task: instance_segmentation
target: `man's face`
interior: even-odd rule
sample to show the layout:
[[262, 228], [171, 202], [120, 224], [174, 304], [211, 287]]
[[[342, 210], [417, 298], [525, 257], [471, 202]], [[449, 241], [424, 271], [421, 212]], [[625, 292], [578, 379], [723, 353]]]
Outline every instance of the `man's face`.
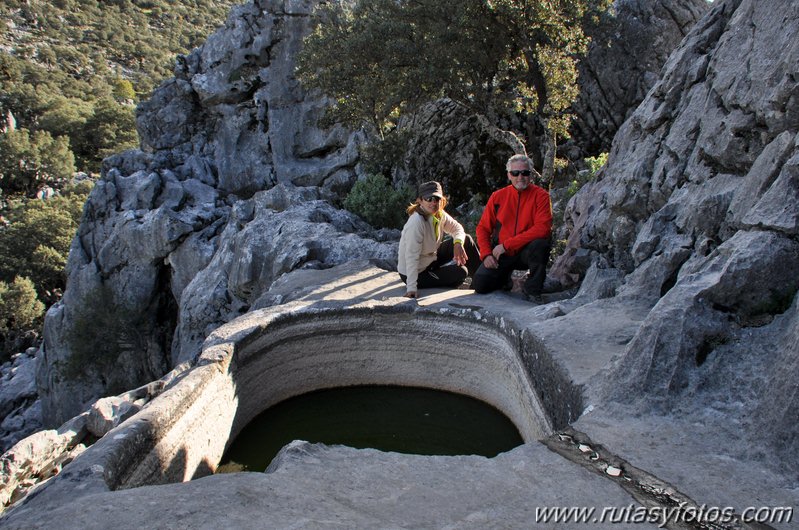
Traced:
[[525, 162], [520, 161], [510, 163], [510, 168], [508, 171], [508, 177], [512, 185], [519, 191], [526, 189], [531, 184], [531, 172]]

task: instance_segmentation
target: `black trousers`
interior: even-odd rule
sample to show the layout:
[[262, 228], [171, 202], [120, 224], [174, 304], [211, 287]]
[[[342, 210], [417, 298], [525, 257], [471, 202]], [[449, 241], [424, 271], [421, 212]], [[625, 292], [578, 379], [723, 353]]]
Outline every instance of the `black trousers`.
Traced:
[[513, 256], [503, 254], [498, 261], [499, 266], [495, 269], [488, 269], [481, 263], [473, 277], [472, 286], [476, 293], [487, 293], [504, 287], [508, 282], [513, 270], [529, 270], [528, 277], [525, 281], [523, 288], [526, 294], [535, 295], [541, 294], [546, 275], [546, 267], [548, 263], [551, 247], [550, 239], [536, 239], [527, 244], [520, 252]]
[[[463, 246], [468, 258], [466, 266], [459, 266], [452, 261], [454, 257], [454, 243], [452, 239], [447, 239], [443, 241], [437, 250], [437, 259], [418, 275], [417, 288], [450, 287], [458, 287], [467, 276], [473, 276], [480, 265], [479, 251], [471, 235], [466, 235]], [[399, 274], [402, 281], [407, 284], [407, 275]]]

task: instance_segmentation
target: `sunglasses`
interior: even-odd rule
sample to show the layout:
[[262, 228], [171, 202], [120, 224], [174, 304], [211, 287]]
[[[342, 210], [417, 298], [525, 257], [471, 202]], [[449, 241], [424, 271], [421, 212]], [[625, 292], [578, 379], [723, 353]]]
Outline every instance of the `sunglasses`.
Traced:
[[509, 170], [508, 173], [512, 176], [517, 177], [520, 175], [528, 177], [532, 174], [530, 170]]
[[427, 202], [439, 202], [440, 200], [440, 198], [435, 196], [430, 196], [426, 197], [423, 197], [422, 199]]

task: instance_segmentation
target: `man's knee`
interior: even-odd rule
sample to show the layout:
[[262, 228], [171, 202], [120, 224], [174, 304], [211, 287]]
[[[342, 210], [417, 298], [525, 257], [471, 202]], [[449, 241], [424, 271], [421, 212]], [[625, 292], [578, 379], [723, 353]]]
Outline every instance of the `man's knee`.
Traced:
[[475, 292], [479, 294], [484, 294], [494, 290], [492, 276], [481, 266], [474, 275], [472, 281], [471, 285]]
[[544, 252], [548, 253], [551, 247], [551, 241], [547, 238], [543, 238], [541, 239], [535, 239], [531, 241], [528, 245], [531, 251], [538, 252]]
[[526, 246], [523, 252], [527, 262], [544, 263], [548, 261], [551, 250], [551, 244], [549, 239], [535, 239], [526, 245]]

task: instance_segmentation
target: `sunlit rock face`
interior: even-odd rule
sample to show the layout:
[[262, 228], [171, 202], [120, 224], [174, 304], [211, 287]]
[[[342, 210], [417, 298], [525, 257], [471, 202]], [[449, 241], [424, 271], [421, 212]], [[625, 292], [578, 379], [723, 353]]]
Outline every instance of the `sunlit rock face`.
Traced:
[[[360, 135], [340, 128], [320, 129], [316, 124], [326, 101], [306, 95], [293, 77], [294, 60], [315, 2], [277, 2], [263, 0], [234, 8], [225, 26], [189, 55], [178, 59], [174, 76], [136, 109], [142, 148], [106, 159], [102, 177], [90, 197], [68, 261], [68, 292], [47, 316], [37, 378], [45, 425], [55, 426], [78, 413], [99, 396], [136, 387], [166, 373], [174, 364], [196, 357], [203, 339], [212, 329], [247, 311], [281, 273], [300, 268], [320, 269], [360, 257], [383, 261], [390, 267], [396, 255], [396, 233], [377, 232], [354, 215], [336, 208], [329, 202], [355, 181]], [[92, 373], [80, 381], [64, 377], [62, 371], [77, 350], [76, 335], [85, 336], [79, 324], [99, 320], [87, 308], [105, 306], [113, 321], [128, 336], [110, 349], [115, 360], [113, 373]]]
[[581, 276], [624, 278], [617, 283], [617, 295], [652, 298], [655, 305], [608, 379], [607, 394], [631, 403], [646, 397], [645, 403], [666, 410], [676, 407], [707, 407], [732, 416], [757, 444], [767, 443], [796, 466], [799, 423], [784, 419], [796, 413], [798, 376], [796, 294], [799, 283], [799, 115], [796, 65], [799, 60], [799, 5], [789, 1], [770, 3], [736, 0], [717, 2], [670, 57], [657, 84], [617, 134], [606, 168], [570, 202], [566, 217], [573, 227], [566, 251], [552, 269], [565, 284]]

